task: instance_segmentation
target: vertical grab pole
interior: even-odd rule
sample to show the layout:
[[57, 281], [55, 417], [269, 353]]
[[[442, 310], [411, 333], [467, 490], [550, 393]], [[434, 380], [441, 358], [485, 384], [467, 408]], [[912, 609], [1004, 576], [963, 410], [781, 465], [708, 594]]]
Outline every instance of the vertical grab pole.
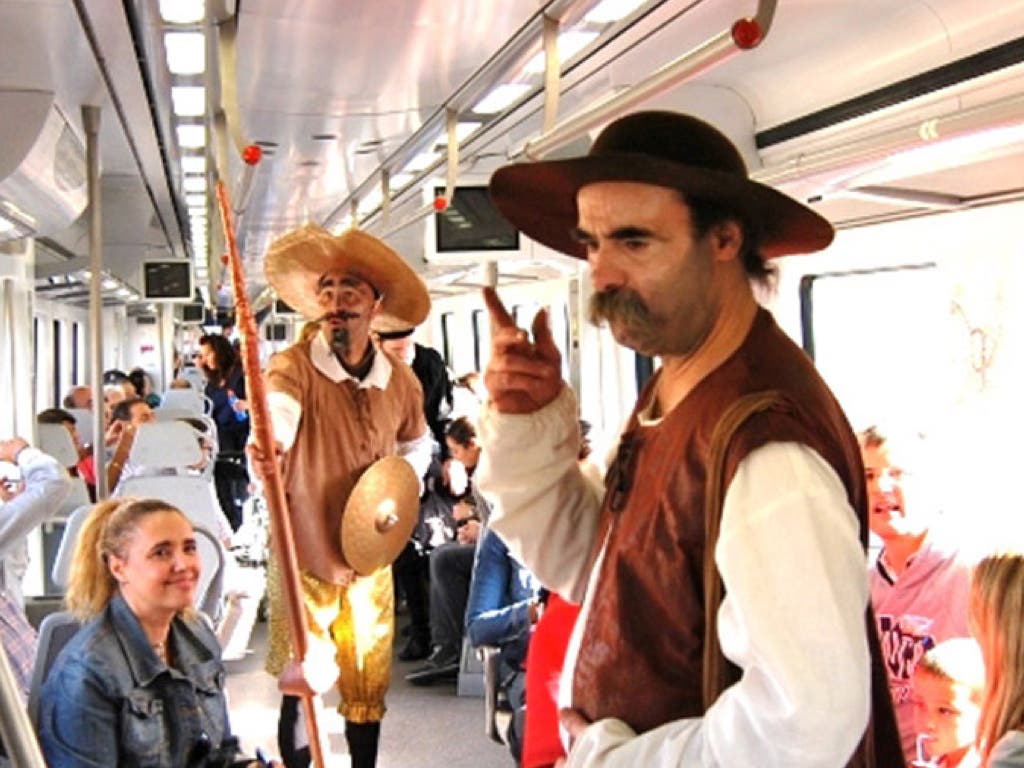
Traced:
[[[281, 584], [286, 606], [290, 639], [297, 659], [304, 660], [308, 649], [307, 621], [302, 599], [297, 559], [283, 482], [275, 451], [275, 440], [267, 406], [266, 391], [259, 362], [258, 331], [254, 314], [247, 298], [241, 260], [237, 245], [230, 204], [224, 182], [217, 179], [215, 189], [226, 243], [236, 309], [236, 323], [241, 333], [242, 355], [254, 442], [263, 459], [260, 467], [268, 509], [270, 513], [275, 553], [281, 574]], [[301, 696], [305, 721], [314, 767], [325, 768], [315, 696]]]
[[100, 107], [82, 106], [82, 115], [87, 141], [87, 189], [89, 212], [90, 294], [89, 312], [90, 322], [90, 363], [91, 367], [90, 384], [93, 391], [93, 456], [96, 475], [96, 500], [106, 499], [109, 492], [106, 475], [106, 460], [104, 440], [105, 430], [103, 386], [102, 307], [102, 214], [100, 188], [98, 131], [100, 126]]

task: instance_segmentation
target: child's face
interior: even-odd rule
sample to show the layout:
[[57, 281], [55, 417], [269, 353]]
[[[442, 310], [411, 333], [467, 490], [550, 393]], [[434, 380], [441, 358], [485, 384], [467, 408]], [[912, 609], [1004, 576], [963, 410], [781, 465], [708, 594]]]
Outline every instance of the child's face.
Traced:
[[967, 749], [974, 742], [980, 711], [980, 692], [973, 692], [968, 686], [943, 679], [927, 671], [918, 669], [914, 675], [913, 684], [915, 703], [915, 720], [917, 733], [924, 736], [924, 747], [928, 758], [936, 758]]

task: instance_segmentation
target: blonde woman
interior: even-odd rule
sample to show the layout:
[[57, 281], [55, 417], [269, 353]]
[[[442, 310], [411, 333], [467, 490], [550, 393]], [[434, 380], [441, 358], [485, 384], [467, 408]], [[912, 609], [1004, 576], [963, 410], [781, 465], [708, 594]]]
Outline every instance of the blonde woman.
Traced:
[[985, 697], [978, 726], [977, 743], [985, 768], [1021, 768], [1024, 764], [1024, 555], [1015, 553], [988, 556], [979, 563], [973, 574], [970, 607], [971, 628], [980, 645], [985, 664]]
[[118, 499], [98, 504], [83, 526], [73, 560], [66, 603], [86, 623], [60, 654], [42, 689], [38, 729], [49, 768], [126, 765], [180, 768], [195, 766], [229, 766], [235, 764], [237, 742], [230, 732], [223, 686], [225, 675], [214, 633], [191, 609], [201, 568], [193, 528], [182, 512], [162, 501], [151, 499]]

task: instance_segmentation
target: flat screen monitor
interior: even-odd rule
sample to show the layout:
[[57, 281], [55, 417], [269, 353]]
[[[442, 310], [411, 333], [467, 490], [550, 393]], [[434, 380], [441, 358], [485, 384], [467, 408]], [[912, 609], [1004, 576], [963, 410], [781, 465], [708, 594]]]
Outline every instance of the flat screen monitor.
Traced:
[[205, 306], [200, 303], [192, 303], [182, 305], [182, 313], [181, 320], [182, 324], [195, 325], [200, 325], [205, 321], [206, 313]]
[[[500, 213], [492, 204], [486, 186], [466, 186], [456, 188], [451, 201], [444, 212], [435, 214], [436, 252], [440, 254], [477, 251], [519, 251], [519, 233]], [[435, 189], [435, 195], [443, 195], [444, 189], [439, 187]]]
[[192, 283], [192, 264], [184, 259], [175, 261], [152, 261], [143, 263], [143, 286], [144, 298], [148, 301], [183, 302], [194, 302], [194, 295]]

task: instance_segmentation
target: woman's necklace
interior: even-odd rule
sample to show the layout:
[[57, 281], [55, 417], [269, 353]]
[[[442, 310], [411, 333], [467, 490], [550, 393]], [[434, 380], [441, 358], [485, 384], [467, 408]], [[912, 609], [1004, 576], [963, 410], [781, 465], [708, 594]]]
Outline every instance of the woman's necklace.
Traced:
[[157, 655], [165, 664], [169, 662], [167, 645], [166, 641], [160, 641], [162, 642], [151, 643], [151, 647]]

